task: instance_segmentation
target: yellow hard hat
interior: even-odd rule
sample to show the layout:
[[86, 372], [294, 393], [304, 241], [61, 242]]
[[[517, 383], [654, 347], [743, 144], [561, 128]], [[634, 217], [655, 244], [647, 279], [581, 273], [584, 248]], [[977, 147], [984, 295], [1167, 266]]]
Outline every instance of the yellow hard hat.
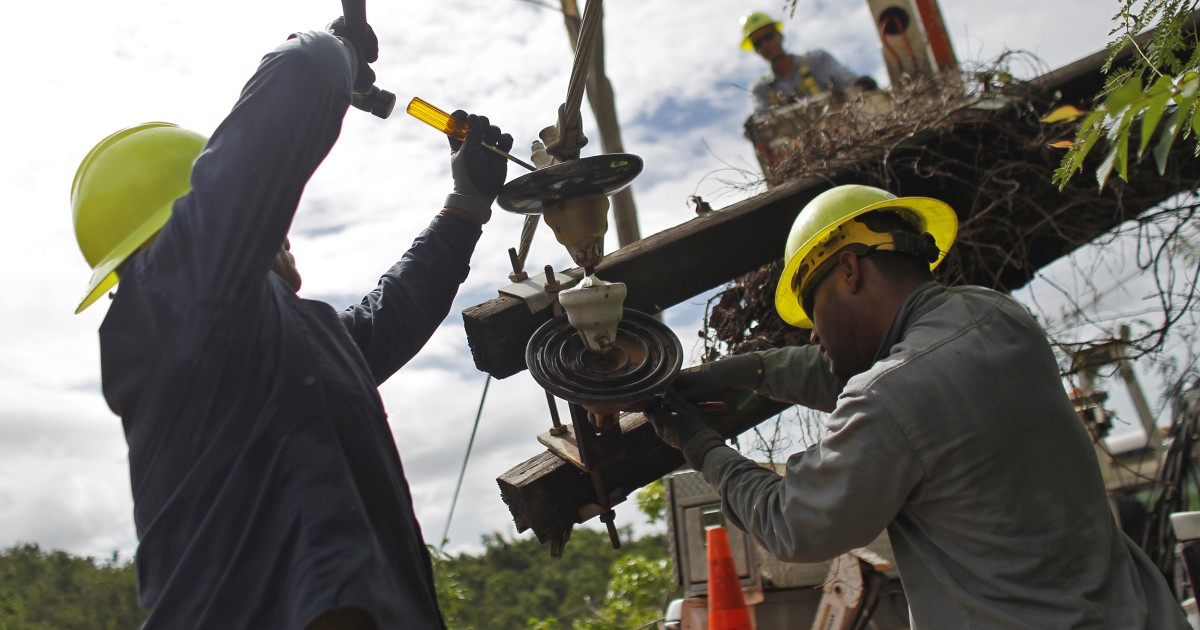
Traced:
[[752, 12], [741, 19], [742, 31], [742, 40], [741, 45], [742, 49], [749, 51], [754, 51], [754, 44], [750, 37], [756, 31], [766, 26], [773, 26], [777, 31], [782, 32], [783, 24], [762, 12]]
[[192, 165], [208, 140], [203, 136], [170, 123], [152, 122], [121, 130], [108, 136], [91, 149], [78, 168], [71, 188], [71, 202], [76, 238], [83, 256], [93, 270], [85, 295], [75, 312], [80, 313], [118, 282], [116, 270], [127, 258], [160, 230], [170, 216], [174, 201], [189, 191]]
[[785, 248], [786, 265], [780, 277], [775, 298], [776, 310], [784, 321], [801, 328], [812, 328], [813, 324], [802, 303], [801, 297], [821, 264], [846, 245], [855, 244], [870, 246], [883, 251], [910, 251], [917, 248], [896, 244], [896, 234], [875, 232], [854, 218], [876, 210], [896, 213], [914, 227], [918, 235], [928, 234], [937, 252], [930, 256], [930, 270], [938, 266], [954, 242], [958, 227], [957, 215], [950, 206], [939, 200], [923, 197], [898, 197], [878, 188], [860, 185], [844, 185], [825, 191], [810, 201], [801, 211], [793, 223]]

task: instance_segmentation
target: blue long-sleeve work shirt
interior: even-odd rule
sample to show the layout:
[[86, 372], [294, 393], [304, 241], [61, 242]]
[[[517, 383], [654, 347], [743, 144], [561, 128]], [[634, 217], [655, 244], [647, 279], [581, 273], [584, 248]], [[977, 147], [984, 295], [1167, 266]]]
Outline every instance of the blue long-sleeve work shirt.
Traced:
[[361, 302], [339, 313], [324, 303], [299, 298], [271, 269], [307, 181], [334, 144], [350, 101], [351, 61], [345, 48], [326, 32], [296, 35], [267, 56], [194, 165], [191, 192], [175, 202], [173, 214], [151, 246], [123, 266], [119, 289], [100, 330], [104, 394], [126, 429], [139, 546], [136, 559], [141, 604], [151, 609], [146, 628], [302, 628], [323, 612], [344, 607], [363, 608], [383, 628], [442, 628], [430, 562], [377, 387], [418, 352], [447, 314], [481, 231], [479, 224], [440, 214]]

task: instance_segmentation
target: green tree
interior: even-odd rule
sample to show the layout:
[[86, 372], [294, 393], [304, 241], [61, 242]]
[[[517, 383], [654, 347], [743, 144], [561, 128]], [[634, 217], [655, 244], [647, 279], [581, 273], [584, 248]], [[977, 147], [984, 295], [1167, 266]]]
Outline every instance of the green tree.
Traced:
[[664, 482], [660, 479], [649, 484], [638, 491], [635, 496], [635, 500], [640, 511], [647, 516], [648, 522], [652, 524], [665, 520], [667, 506]]
[[137, 604], [136, 580], [132, 561], [121, 561], [116, 553], [107, 561], [98, 563], [92, 558], [75, 557], [62, 551], [44, 552], [35, 544], [25, 544], [4, 549], [0, 554], [0, 630], [126, 630], [140, 626], [146, 614]]
[[[1192, 137], [1197, 143], [1196, 152], [1200, 156], [1200, 110], [1197, 106], [1197, 97], [1200, 92], [1200, 53], [1196, 32], [1188, 27], [1199, 0], [1120, 0], [1120, 8], [1115, 17], [1114, 39], [1108, 46], [1109, 54], [1103, 69], [1108, 76], [1098, 104], [1092, 112], [1059, 111], [1046, 118], [1046, 122], [1081, 117], [1074, 140], [1053, 178], [1061, 186], [1083, 168], [1085, 158], [1097, 147], [1105, 145], [1108, 151], [1094, 173], [1101, 189], [1113, 172], [1126, 181], [1131, 157], [1131, 140], [1138, 139], [1132, 159], [1139, 162], [1150, 149], [1160, 174], [1164, 172], [1170, 150], [1178, 138]], [[1130, 61], [1117, 64], [1127, 50], [1132, 52]], [[1137, 36], [1153, 26], [1153, 32], [1144, 38]]]
[[453, 621], [459, 621], [463, 616], [463, 610], [470, 603], [471, 595], [451, 557], [431, 545], [427, 545], [432, 558], [435, 577], [435, 585], [439, 606], [445, 620], [454, 628], [469, 628], [459, 623], [449, 623]]
[[[666, 541], [662, 534], [633, 539], [628, 528], [621, 531], [623, 544], [619, 550], [612, 550], [607, 534], [584, 528], [574, 530], [561, 558], [551, 558], [546, 547], [534, 539], [510, 540], [499, 534], [485, 535], [483, 552], [477, 556], [468, 554], [435, 556], [440, 602], [449, 627], [463, 630], [489, 630], [493, 628], [573, 628], [572, 623], [595, 615], [594, 611], [616, 611], [627, 605], [640, 606], [649, 600], [656, 615], [673, 591], [669, 570], [665, 568], [666, 584], [649, 580], [650, 565], [666, 568]], [[632, 561], [631, 568], [621, 571], [623, 581], [614, 587], [615, 566]]]
[[[606, 598], [597, 606], [589, 607], [588, 613], [572, 621], [571, 630], [626, 630], [652, 627], [654, 623], [660, 620], [666, 604], [676, 590], [670, 568], [664, 558], [655, 560], [639, 555], [631, 555], [623, 558], [613, 564]], [[535, 626], [534, 630], [555, 628], [555, 625]]]

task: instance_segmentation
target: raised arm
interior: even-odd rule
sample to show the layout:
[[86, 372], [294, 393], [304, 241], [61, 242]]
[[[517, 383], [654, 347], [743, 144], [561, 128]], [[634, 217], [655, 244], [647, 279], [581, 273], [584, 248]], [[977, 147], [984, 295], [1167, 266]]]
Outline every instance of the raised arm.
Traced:
[[832, 411], [844, 384], [834, 377], [827, 362], [823, 358], [817, 346], [792, 346], [742, 354], [681, 370], [671, 386], [691, 403], [718, 399], [715, 395], [726, 389], [752, 390], [778, 401], [799, 404], [822, 411]]
[[192, 168], [192, 190], [176, 202], [174, 212], [154, 246], [163, 264], [175, 265], [186, 282], [174, 289], [204, 300], [230, 299], [265, 285], [272, 261], [286, 236], [306, 183], [336, 141], [351, 98], [352, 53], [327, 31], [296, 34], [263, 58], [229, 115], [220, 124]]
[[369, 365], [377, 382], [381, 383], [413, 357], [434, 333], [447, 314], [460, 285], [469, 272], [469, 261], [484, 225], [491, 217], [491, 206], [505, 181], [507, 165], [505, 158], [484, 148], [484, 143], [508, 152], [513, 140], [485, 118], [456, 111], [453, 115], [466, 123], [468, 131], [465, 140], [450, 140], [453, 187], [441, 211], [398, 262], [381, 278], [377, 287], [358, 304], [343, 311], [340, 316]]
[[459, 287], [468, 275], [470, 257], [481, 234], [481, 225], [447, 213], [439, 213], [416, 239], [404, 256], [381, 277], [376, 288], [365, 296], [360, 303], [342, 311], [339, 316], [367, 361], [378, 384], [382, 383], [413, 357], [426, 343], [447, 315]]

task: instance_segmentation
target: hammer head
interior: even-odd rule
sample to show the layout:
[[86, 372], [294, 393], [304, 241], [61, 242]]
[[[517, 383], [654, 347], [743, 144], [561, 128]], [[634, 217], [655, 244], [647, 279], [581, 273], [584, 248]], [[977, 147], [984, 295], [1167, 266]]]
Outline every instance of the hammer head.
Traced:
[[396, 96], [390, 92], [373, 85], [368, 91], [360, 93], [356, 92], [352, 96], [352, 103], [355, 108], [368, 112], [382, 119], [388, 118], [392, 112], [396, 102]]

